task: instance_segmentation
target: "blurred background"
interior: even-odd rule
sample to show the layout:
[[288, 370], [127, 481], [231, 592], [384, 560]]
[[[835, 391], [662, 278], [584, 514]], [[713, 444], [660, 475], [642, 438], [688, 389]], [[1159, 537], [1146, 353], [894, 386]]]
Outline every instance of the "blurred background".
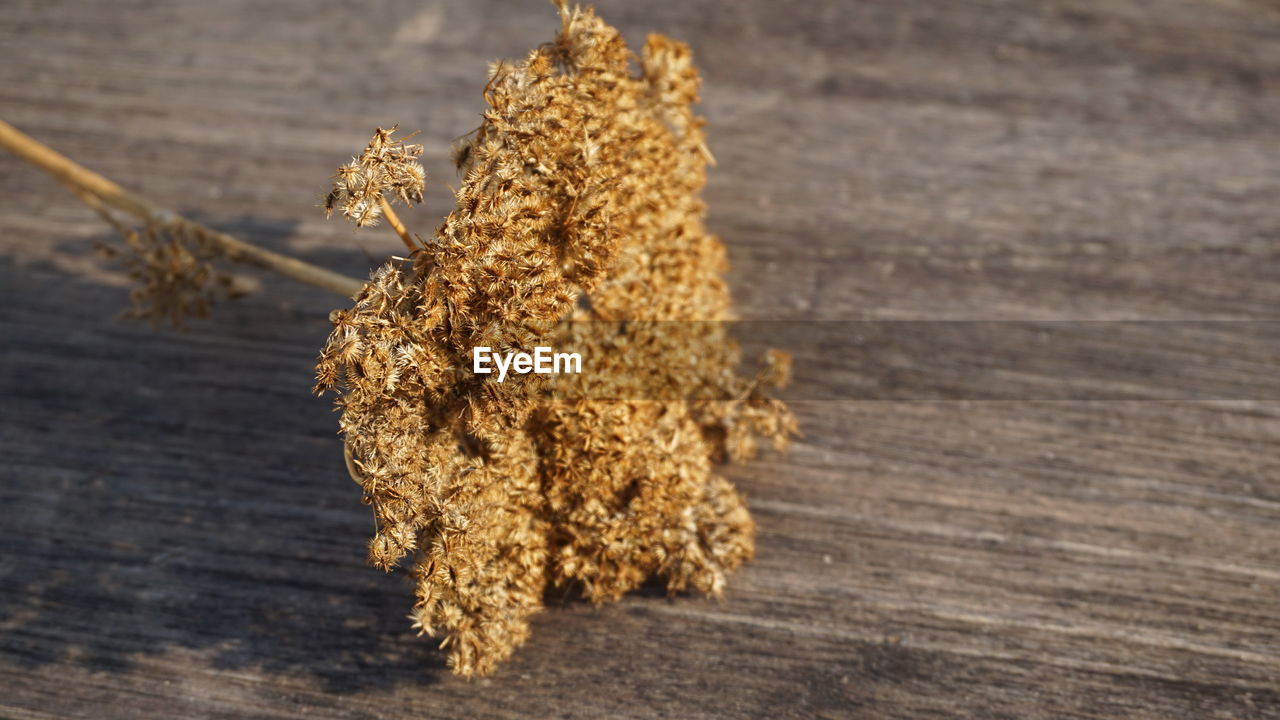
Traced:
[[[802, 436], [789, 452], [724, 470], [746, 493], [759, 527], [757, 560], [733, 576], [723, 603], [648, 590], [600, 610], [560, 597], [534, 623], [533, 639], [492, 679], [468, 683], [448, 675], [433, 644], [409, 630], [407, 582], [363, 565], [371, 515], [344, 471], [331, 401], [310, 396], [314, 360], [339, 301], [321, 291], [262, 276], [259, 291], [180, 333], [115, 320], [127, 306], [127, 277], [91, 249], [111, 231], [54, 181], [4, 153], [0, 160], [0, 715], [8, 717], [780, 717], [1280, 717], [1280, 401], [1250, 386], [1273, 361], [1280, 296], [1280, 8], [1265, 0], [872, 0], [595, 2], [635, 48], [653, 31], [690, 43], [702, 73], [709, 145], [717, 160], [706, 191], [709, 227], [729, 246], [729, 281], [744, 320], [839, 321], [1134, 321], [1090, 340], [1112, 356], [1140, 343], [1155, 376], [1191, 357], [1226, 393], [1193, 399], [1001, 393], [1008, 384], [1060, 381], [1054, 366], [986, 368], [953, 398], [933, 387], [948, 333], [916, 332], [871, 378], [878, 391], [797, 400]], [[429, 177], [425, 204], [401, 214], [412, 230], [429, 235], [452, 205], [451, 141], [478, 127], [489, 63], [552, 40], [560, 20], [543, 0], [317, 2], [1, 1], [0, 118], [130, 189], [216, 228], [359, 278], [403, 247], [391, 232], [326, 221], [319, 206], [334, 168], [361, 150], [375, 126], [419, 130]], [[856, 360], [867, 337], [825, 339], [821, 350]], [[1212, 334], [1188, 336], [1191, 321], [1214, 323]]]

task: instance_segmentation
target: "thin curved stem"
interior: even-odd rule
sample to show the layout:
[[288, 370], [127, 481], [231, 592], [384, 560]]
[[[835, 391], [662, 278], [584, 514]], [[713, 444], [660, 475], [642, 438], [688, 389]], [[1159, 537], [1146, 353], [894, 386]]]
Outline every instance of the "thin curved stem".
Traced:
[[379, 197], [379, 201], [383, 214], [391, 227], [402, 240], [411, 253], [421, 249], [409, 234], [406, 228], [383, 195]]

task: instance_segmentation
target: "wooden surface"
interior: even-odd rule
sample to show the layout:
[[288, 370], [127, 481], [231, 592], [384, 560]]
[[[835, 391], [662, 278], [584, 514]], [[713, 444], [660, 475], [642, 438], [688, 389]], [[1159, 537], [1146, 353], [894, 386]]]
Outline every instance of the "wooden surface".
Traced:
[[[602, 609], [565, 599], [537, 618], [532, 639], [494, 678], [468, 683], [445, 673], [439, 653], [409, 630], [407, 582], [363, 565], [370, 515], [344, 471], [329, 400], [310, 397], [311, 369], [335, 298], [277, 281], [182, 335], [113, 321], [127, 301], [122, 277], [88, 251], [106, 229], [53, 182], [3, 155], [0, 169], [0, 718], [740, 717], [1280, 718], [1280, 394], [1239, 391], [1215, 400], [936, 396], [906, 371], [902, 398], [855, 394], [796, 403], [804, 435], [790, 453], [727, 470], [748, 495], [759, 526], [758, 559], [733, 577], [724, 602], [645, 591]], [[719, 161], [707, 192], [711, 226], [729, 245], [732, 284], [744, 317], [798, 320], [1161, 320], [1168, 332], [1144, 335], [1143, 348], [1177, 347], [1186, 320], [1280, 320], [1280, 10], [1264, 0], [897, 0], [608, 3], [598, 6], [636, 44], [652, 30], [690, 41], [704, 72], [711, 147]], [[431, 182], [428, 203], [404, 219], [426, 232], [449, 207], [447, 143], [476, 126], [487, 63], [550, 39], [558, 21], [540, 0], [469, 2], [8, 2], [0, 8], [0, 116], [127, 186], [238, 235], [356, 276], [399, 246], [389, 233], [352, 234], [316, 209], [328, 175], [381, 124], [423, 130]], [[1220, 323], [1221, 354], [1203, 366], [1228, 375], [1259, 325]], [[835, 347], [853, 359], [865, 351], [852, 334]], [[1005, 387], [996, 372], [969, 386]]]

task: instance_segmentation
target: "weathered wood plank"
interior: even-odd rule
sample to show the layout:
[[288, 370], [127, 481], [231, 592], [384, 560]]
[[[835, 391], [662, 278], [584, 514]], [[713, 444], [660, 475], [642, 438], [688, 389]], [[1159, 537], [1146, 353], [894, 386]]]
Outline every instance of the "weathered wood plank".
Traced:
[[[532, 641], [494, 678], [468, 683], [446, 674], [432, 648], [409, 631], [405, 582], [363, 565], [370, 519], [343, 470], [329, 401], [309, 397], [310, 371], [334, 301], [320, 292], [276, 282], [183, 335], [112, 322], [126, 301], [120, 274], [87, 252], [104, 228], [51, 181], [0, 156], [0, 459], [0, 717], [905, 717], [1280, 718], [1280, 401], [1275, 397], [1167, 401], [1097, 400], [1087, 380], [1050, 363], [1022, 379], [1030, 389], [1077, 382], [1078, 398], [947, 399], [929, 362], [907, 362], [887, 400], [852, 383], [834, 399], [797, 402], [804, 436], [789, 454], [726, 470], [748, 492], [760, 529], [758, 559], [735, 576], [723, 603], [644, 592], [599, 610], [568, 599], [536, 619]], [[610, 0], [597, 6], [635, 42], [657, 30], [691, 42], [702, 67], [715, 167], [708, 190], [711, 225], [730, 245], [731, 279], [744, 318], [797, 320], [1164, 320], [1170, 334], [1142, 333], [1145, 353], [1166, 357], [1221, 341], [1223, 360], [1195, 377], [1245, 383], [1273, 346], [1244, 322], [1199, 335], [1176, 320], [1279, 320], [1280, 287], [1280, 10], [1248, 0], [1102, 0], [626, 3]], [[424, 232], [449, 208], [447, 144], [476, 125], [486, 62], [549, 39], [557, 20], [542, 2], [139, 2], [9, 3], [0, 15], [0, 116], [121, 183], [237, 234], [353, 275], [399, 247], [394, 237], [326, 224], [315, 207], [329, 173], [381, 123], [423, 129], [432, 192], [406, 219]], [[939, 336], [934, 354], [962, 348]]]

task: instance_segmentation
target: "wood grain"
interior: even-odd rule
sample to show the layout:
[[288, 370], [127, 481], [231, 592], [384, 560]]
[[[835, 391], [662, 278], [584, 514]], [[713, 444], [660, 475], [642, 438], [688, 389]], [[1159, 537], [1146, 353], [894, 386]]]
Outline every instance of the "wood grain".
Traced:
[[[848, 392], [796, 402], [804, 435], [789, 454], [726, 470], [747, 494], [759, 525], [758, 559], [735, 575], [723, 603], [647, 590], [600, 609], [559, 597], [536, 621], [532, 640], [492, 679], [467, 683], [444, 672], [439, 654], [409, 630], [407, 582], [363, 565], [371, 518], [344, 472], [329, 401], [308, 395], [332, 297], [275, 280], [183, 335], [114, 321], [127, 302], [122, 276], [88, 250], [106, 229], [53, 182], [6, 156], [0, 160], [0, 666], [0, 718], [721, 717], [1280, 718], [1280, 397], [1259, 385], [1276, 344], [1256, 323], [1280, 318], [1280, 8], [1260, 0], [865, 0], [632, 3], [608, 0], [597, 7], [635, 43], [657, 30], [690, 42], [702, 68], [714, 170], [707, 194], [711, 225], [729, 244], [732, 286], [745, 319], [800, 321], [1162, 321], [1168, 332], [1116, 333], [1109, 349], [1121, 355], [1137, 345], [1172, 368], [1194, 350], [1205, 387], [1231, 389], [1195, 399], [1098, 398], [1087, 378], [1049, 362], [1027, 370], [1014, 393], [998, 372], [968, 378], [952, 395], [935, 359], [975, 341], [911, 334], [881, 371], [899, 393]], [[542, 1], [8, 2], [0, 14], [0, 116], [119, 183], [221, 229], [355, 276], [400, 247], [391, 233], [352, 234], [316, 209], [327, 177], [380, 124], [422, 129], [431, 177], [427, 203], [403, 219], [424, 232], [449, 208], [448, 142], [477, 125], [486, 64], [550, 39], [558, 21]], [[881, 357], [851, 334], [835, 346], [849, 358]]]

